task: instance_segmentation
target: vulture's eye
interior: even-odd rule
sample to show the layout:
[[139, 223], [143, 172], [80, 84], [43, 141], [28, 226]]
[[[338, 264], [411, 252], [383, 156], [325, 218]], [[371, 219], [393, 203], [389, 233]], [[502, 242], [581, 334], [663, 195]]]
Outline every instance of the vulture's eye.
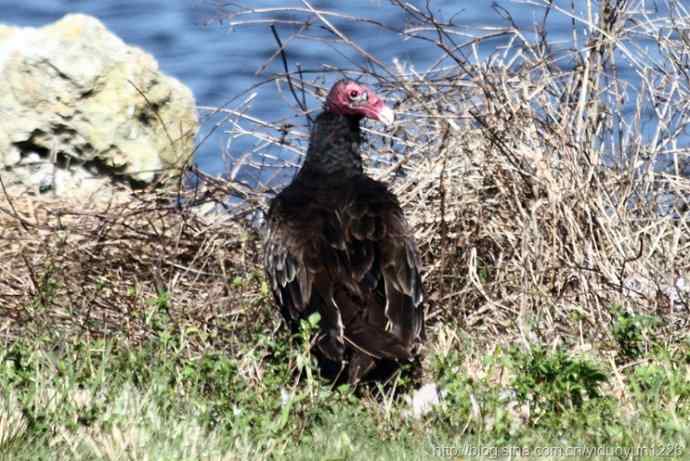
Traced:
[[351, 90], [349, 95], [351, 99], [356, 99], [358, 97], [359, 93], [357, 90]]

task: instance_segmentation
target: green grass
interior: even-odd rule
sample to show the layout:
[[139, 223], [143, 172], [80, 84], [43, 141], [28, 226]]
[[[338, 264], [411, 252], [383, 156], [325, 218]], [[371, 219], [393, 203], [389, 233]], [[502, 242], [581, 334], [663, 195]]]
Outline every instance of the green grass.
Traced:
[[[444, 394], [440, 404], [420, 420], [410, 416], [404, 393], [372, 387], [355, 391], [344, 386], [335, 389], [318, 377], [305, 347], [292, 346], [285, 334], [268, 335], [259, 328], [232, 350], [215, 350], [209, 341], [205, 350], [190, 347], [189, 332], [178, 331], [160, 317], [160, 334], [137, 346], [123, 339], [102, 340], [64, 339], [56, 331], [6, 344], [0, 355], [0, 460], [95, 459], [190, 459], [431, 459], [498, 458], [548, 447], [598, 449], [599, 457], [573, 456], [567, 459], [598, 459], [612, 453], [614, 459], [658, 459], [662, 453], [651, 449], [664, 449], [682, 459], [690, 440], [690, 365], [690, 348], [685, 344], [664, 347], [658, 344], [635, 353], [636, 361], [625, 367], [615, 365], [615, 356], [631, 351], [627, 339], [612, 352], [580, 354], [561, 348], [534, 347], [529, 350], [508, 345], [487, 351], [475, 337], [458, 337], [456, 328], [441, 327], [440, 340], [428, 354], [425, 380], [438, 382]], [[166, 303], [153, 303], [159, 316]], [[556, 451], [541, 459], [559, 459]], [[633, 458], [630, 449], [646, 455]], [[613, 338], [637, 337], [628, 333]], [[611, 330], [621, 331], [618, 323]]]

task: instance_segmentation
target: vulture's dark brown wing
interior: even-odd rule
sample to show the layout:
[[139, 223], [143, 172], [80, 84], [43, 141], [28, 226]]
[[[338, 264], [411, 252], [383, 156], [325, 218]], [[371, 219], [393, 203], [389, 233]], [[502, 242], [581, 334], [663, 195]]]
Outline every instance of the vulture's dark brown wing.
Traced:
[[350, 382], [357, 382], [374, 364], [376, 359], [408, 360], [414, 357], [423, 336], [423, 292], [419, 269], [419, 262], [413, 236], [396, 199], [384, 185], [364, 175], [339, 186], [314, 190], [304, 182], [296, 181], [274, 199], [268, 217], [268, 227], [265, 243], [264, 266], [275, 298], [288, 322], [294, 327], [300, 320], [315, 311], [321, 314], [319, 349], [328, 359], [338, 362], [350, 360]]

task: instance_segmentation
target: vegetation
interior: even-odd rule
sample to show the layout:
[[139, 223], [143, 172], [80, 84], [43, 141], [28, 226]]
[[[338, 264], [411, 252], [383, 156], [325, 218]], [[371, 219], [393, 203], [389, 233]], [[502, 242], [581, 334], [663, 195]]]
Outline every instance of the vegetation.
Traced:
[[[0, 459], [435, 459], [454, 458], [631, 459], [688, 458], [690, 449], [690, 339], [688, 332], [690, 253], [687, 161], [690, 88], [690, 15], [681, 3], [668, 0], [653, 17], [646, 2], [614, 1], [586, 2], [584, 18], [551, 2], [539, 3], [545, 13], [573, 17], [572, 44], [552, 44], [539, 26], [532, 37], [512, 27], [503, 32], [509, 43], [498, 53], [482, 59], [482, 37], [461, 45], [462, 32], [452, 23], [394, 0], [410, 19], [403, 30], [304, 7], [290, 12], [322, 27], [304, 27], [298, 39], [323, 39], [323, 33], [360, 53], [365, 66], [338, 72], [374, 80], [403, 115], [392, 133], [369, 132], [371, 171], [392, 183], [414, 227], [425, 260], [429, 326], [422, 382], [438, 384], [441, 402], [418, 418], [408, 404], [415, 390], [402, 377], [390, 384], [335, 388], [318, 378], [305, 341], [289, 338], [269, 297], [259, 262], [260, 244], [254, 218], [264, 203], [264, 190], [206, 177], [198, 189], [125, 191], [109, 203], [38, 202], [28, 197], [4, 197], [0, 207]], [[427, 71], [381, 65], [337, 28], [352, 20], [379, 33], [400, 33], [444, 52], [443, 62]], [[251, 130], [241, 123], [252, 122], [241, 110], [228, 109], [232, 137], [253, 133], [261, 142], [256, 155], [278, 148], [300, 153], [305, 147], [304, 130], [294, 123], [257, 121]], [[232, 11], [227, 19], [236, 26], [271, 17], [279, 27], [283, 11]], [[297, 100], [302, 94], [323, 95], [323, 80], [307, 81], [299, 70], [289, 76]], [[210, 206], [225, 203], [229, 193], [243, 202], [223, 215], [203, 214]], [[622, 58], [629, 62], [635, 79], [618, 71]], [[305, 322], [301, 336], [308, 337], [314, 325]], [[653, 43], [654, 53], [637, 45]]]
[[[254, 333], [247, 342], [236, 342], [234, 351], [220, 351], [208, 342], [193, 345], [192, 334], [170, 328], [136, 346], [124, 339], [63, 341], [49, 335], [15, 340], [1, 353], [0, 394], [0, 459], [15, 460], [64, 459], [210, 459], [288, 458], [305, 459], [430, 459], [469, 457], [487, 458], [497, 454], [543, 452], [546, 459], [558, 459], [565, 449], [598, 450], [596, 458], [614, 454], [616, 459], [658, 459], [663, 454], [682, 459], [689, 442], [690, 393], [688, 347], [661, 348], [644, 356], [644, 363], [622, 370], [586, 355], [538, 349], [531, 352], [495, 347], [489, 352], [467, 336], [459, 337], [454, 328], [442, 327], [443, 343], [432, 345], [426, 379], [437, 381], [443, 391], [442, 402], [423, 418], [412, 418], [404, 398], [374, 386], [355, 393], [345, 386], [335, 389], [318, 379], [305, 349], [290, 348], [285, 334]], [[582, 450], [573, 459], [590, 458]], [[203, 353], [191, 351], [205, 345]]]

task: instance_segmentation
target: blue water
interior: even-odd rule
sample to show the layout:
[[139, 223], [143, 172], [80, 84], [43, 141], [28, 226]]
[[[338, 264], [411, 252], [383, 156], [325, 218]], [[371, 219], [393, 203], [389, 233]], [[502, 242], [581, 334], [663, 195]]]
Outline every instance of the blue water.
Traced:
[[[225, 14], [216, 0], [25, 0], [20, 2], [0, 0], [0, 22], [26, 26], [39, 26], [55, 21], [70, 12], [80, 12], [97, 17], [112, 31], [128, 43], [139, 46], [154, 55], [163, 71], [179, 79], [191, 88], [199, 106], [222, 106], [274, 73], [282, 71], [282, 61], [276, 60], [259, 76], [254, 73], [276, 49], [276, 43], [267, 25], [235, 27], [230, 29], [226, 22], [221, 22]], [[357, 28], [356, 23], [334, 20], [345, 32], [389, 66], [395, 57], [412, 63], [421, 70], [438, 57], [439, 52], [414, 41], [402, 41], [393, 34], [370, 36], [370, 28]], [[326, 65], [344, 65], [349, 67], [362, 62], [352, 51], [342, 56], [329, 45], [301, 42], [288, 46], [288, 55], [292, 65], [300, 64], [304, 69], [320, 71]], [[405, 19], [401, 11], [382, 0], [364, 0], [343, 2], [313, 0], [315, 8], [336, 9], [344, 14], [366, 15], [393, 27], [400, 27]], [[446, 18], [458, 13], [456, 20], [461, 24], [495, 26], [507, 24], [492, 10], [490, 1], [475, 1], [470, 8], [454, 6], [468, 3], [449, 0], [431, 2], [435, 12]], [[201, 145], [196, 155], [197, 163], [208, 172], [219, 173], [228, 168], [220, 154], [225, 149], [227, 136], [220, 127]], [[250, 110], [252, 114], [263, 118], [278, 119], [290, 110], [286, 102], [275, 94], [275, 85], [266, 85], [260, 88]], [[250, 1], [254, 7], [302, 6], [298, 0]], [[517, 19], [527, 25], [537, 13], [537, 9], [513, 6]], [[206, 118], [199, 139], [203, 139], [219, 118]], [[278, 29], [284, 41], [292, 31], [286, 26]], [[497, 2], [510, 8], [509, 1]]]
[[[274, 59], [265, 71], [257, 76], [256, 71], [278, 48], [267, 24], [229, 27], [226, 14], [232, 11], [232, 6], [221, 7], [220, 0], [55, 0], [0, 0], [0, 22], [28, 26], [39, 26], [55, 21], [70, 12], [82, 12], [97, 17], [112, 31], [128, 43], [139, 46], [154, 55], [163, 71], [178, 78], [192, 89], [199, 106], [233, 106], [247, 95], [246, 91], [276, 73], [283, 71], [281, 59]], [[452, 18], [468, 35], [487, 28], [505, 27], [509, 23], [491, 6], [495, 4], [510, 11], [517, 25], [528, 32], [544, 13], [541, 8], [510, 2], [436, 0], [431, 3], [433, 11], [444, 19]], [[395, 58], [411, 63], [422, 71], [440, 57], [438, 48], [413, 40], [403, 40], [394, 33], [372, 33], [373, 29], [354, 22], [331, 18], [344, 32], [387, 65], [391, 65]], [[307, 72], [323, 73], [327, 84], [338, 77], [327, 74], [325, 66], [357, 67], [364, 60], [350, 49], [331, 44], [296, 40], [288, 45], [287, 51], [291, 66], [301, 65]], [[385, 0], [360, 0], [356, 1], [312, 0], [312, 5], [318, 9], [336, 10], [344, 14], [369, 17], [389, 27], [401, 28], [405, 22], [405, 14]], [[204, 122], [199, 140], [212, 133], [199, 147], [195, 159], [202, 169], [215, 174], [226, 172], [233, 166], [220, 154], [229, 147], [223, 127], [213, 130], [220, 117], [201, 111]], [[249, 111], [252, 115], [271, 120], [277, 120], [293, 112], [292, 101], [277, 93], [275, 83], [259, 86]], [[553, 41], [566, 40], [571, 32], [571, 20], [563, 15], [551, 15], [548, 23], [549, 39]], [[254, 7], [303, 6], [299, 0], [246, 1]], [[234, 144], [229, 146], [231, 157], [238, 157], [247, 144]], [[488, 53], [506, 40], [497, 39], [495, 43], [487, 42], [481, 52]], [[284, 42], [295, 29], [284, 25], [278, 28]], [[284, 19], [299, 19], [305, 15], [295, 12]], [[557, 4], [569, 9], [570, 0], [558, 0]], [[423, 8], [424, 1], [411, 2]]]

